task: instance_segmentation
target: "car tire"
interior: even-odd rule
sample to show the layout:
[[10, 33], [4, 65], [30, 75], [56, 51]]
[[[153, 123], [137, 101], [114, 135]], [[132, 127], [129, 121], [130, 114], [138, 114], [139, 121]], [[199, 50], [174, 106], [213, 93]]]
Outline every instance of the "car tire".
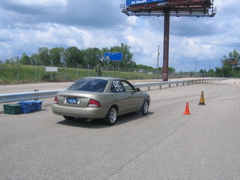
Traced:
[[104, 119], [105, 123], [109, 125], [112, 125], [116, 122], [117, 118], [117, 110], [116, 106], [112, 106], [109, 110], [107, 114]]
[[74, 120], [75, 118], [74, 117], [66, 116], [62, 116], [67, 120]]
[[149, 110], [149, 101], [148, 100], [144, 100], [141, 110], [142, 115], [144, 115], [148, 114]]

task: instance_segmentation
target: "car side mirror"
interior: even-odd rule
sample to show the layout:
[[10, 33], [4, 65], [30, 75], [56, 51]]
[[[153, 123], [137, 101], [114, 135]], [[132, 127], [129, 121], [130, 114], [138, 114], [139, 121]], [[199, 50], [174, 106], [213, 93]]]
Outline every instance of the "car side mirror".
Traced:
[[140, 92], [141, 91], [140, 88], [137, 87], [136, 90], [136, 92]]

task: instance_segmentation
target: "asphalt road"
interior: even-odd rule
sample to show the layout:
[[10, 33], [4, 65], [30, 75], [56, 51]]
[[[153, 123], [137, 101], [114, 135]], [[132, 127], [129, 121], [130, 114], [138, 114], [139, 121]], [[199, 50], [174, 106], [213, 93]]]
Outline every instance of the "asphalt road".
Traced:
[[[149, 114], [143, 117], [138, 113], [132, 113], [120, 117], [114, 126], [106, 126], [99, 120], [88, 123], [80, 120], [66, 121], [63, 117], [52, 114], [51, 107], [53, 99], [44, 99], [42, 110], [38, 112], [18, 115], [6, 115], [0, 108], [0, 180], [61, 179], [159, 179], [213, 179], [220, 180], [239, 179], [240, 173], [240, 80], [230, 79], [222, 81], [217, 81], [206, 84], [199, 84], [175, 87], [149, 91], [152, 101]], [[199, 105], [200, 98], [202, 90], [204, 94], [204, 101], [206, 105]], [[183, 115], [186, 107], [188, 101], [191, 115]], [[63, 84], [57, 85], [53, 86], [47, 89], [64, 89]]]

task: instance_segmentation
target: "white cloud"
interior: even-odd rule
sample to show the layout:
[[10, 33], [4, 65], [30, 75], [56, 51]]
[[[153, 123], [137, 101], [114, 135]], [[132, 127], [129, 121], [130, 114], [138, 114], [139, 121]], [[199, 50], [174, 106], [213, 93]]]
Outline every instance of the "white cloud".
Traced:
[[67, 3], [68, 5], [69, 0], [33, 0], [35, 1], [31, 0], [10, 0], [8, 1], [12, 4], [20, 5], [29, 6], [46, 7], [52, 7], [59, 6], [66, 7]]
[[126, 19], [126, 24], [124, 25], [136, 28], [139, 27], [138, 20], [137, 22], [137, 17], [132, 16], [127, 18]]
[[[92, 47], [102, 48], [115, 46], [124, 43], [131, 46], [131, 51], [134, 56], [134, 61], [138, 63], [156, 67], [157, 53], [158, 44], [160, 47], [160, 67], [162, 63], [163, 49], [163, 17], [129, 17], [120, 12], [119, 6], [124, 0], [119, 1], [97, 0], [86, 1], [86, 0], [20, 0], [1, 0], [0, 5], [1, 24], [0, 27], [0, 58], [1, 60], [25, 53], [30, 54], [35, 53], [39, 47], [46, 47], [50, 48], [75, 46], [81, 49]], [[226, 1], [214, 1], [217, 10], [217, 14], [214, 18], [175, 17], [171, 17], [170, 36], [169, 65], [173, 67], [178, 71], [183, 71], [194, 70], [196, 58], [197, 60], [197, 69], [203, 68], [207, 69], [210, 67], [220, 66], [220, 59], [226, 54], [235, 49], [240, 51], [240, 33], [239, 29], [240, 21], [240, 12], [237, 10], [240, 5], [240, 1], [234, 0]]]

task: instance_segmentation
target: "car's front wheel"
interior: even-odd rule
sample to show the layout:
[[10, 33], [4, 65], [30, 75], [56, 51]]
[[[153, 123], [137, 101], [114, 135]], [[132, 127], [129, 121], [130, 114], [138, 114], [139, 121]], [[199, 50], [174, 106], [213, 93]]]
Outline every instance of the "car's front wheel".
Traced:
[[116, 122], [117, 118], [117, 108], [114, 106], [112, 106], [109, 110], [104, 120], [105, 120], [105, 123], [109, 125], [112, 125]]
[[143, 103], [141, 110], [142, 115], [144, 115], [148, 114], [149, 110], [149, 101], [145, 100]]

